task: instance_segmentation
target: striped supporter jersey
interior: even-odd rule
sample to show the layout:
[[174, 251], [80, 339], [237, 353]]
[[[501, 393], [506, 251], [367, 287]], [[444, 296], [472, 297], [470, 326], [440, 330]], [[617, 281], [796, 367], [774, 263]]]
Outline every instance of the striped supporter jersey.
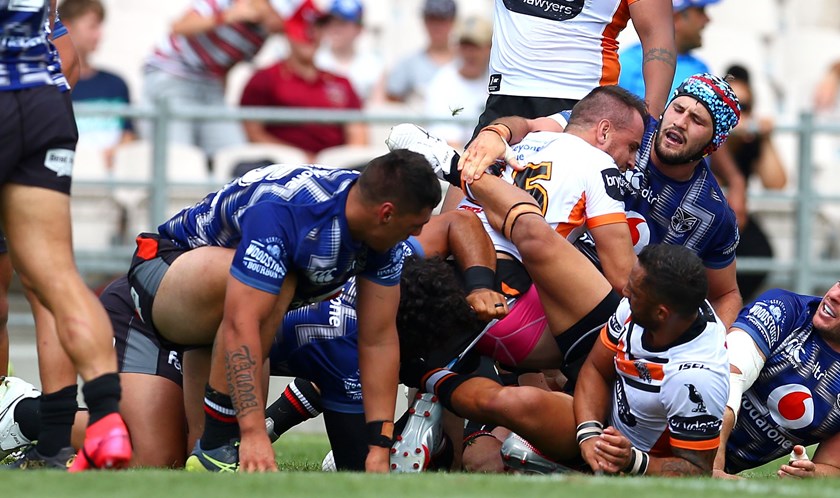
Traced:
[[701, 308], [697, 319], [678, 341], [661, 350], [650, 348], [644, 328], [633, 321], [628, 301], [625, 297], [601, 333], [601, 341], [614, 352], [616, 374], [610, 423], [629, 439], [634, 446], [656, 457], [672, 456], [671, 448], [694, 450], [712, 450], [718, 447], [723, 413], [729, 390], [729, 365], [725, 342], [725, 328], [707, 302]]
[[495, 0], [495, 9], [490, 69], [490, 92], [504, 95], [580, 99], [597, 86], [617, 84], [619, 74], [618, 47], [617, 36], [626, 26], [630, 17], [628, 6], [638, 0]]
[[[203, 33], [189, 36], [170, 34], [156, 46], [152, 54], [146, 61], [146, 65], [179, 76], [209, 78], [223, 78], [230, 68], [238, 62], [250, 60], [260, 50], [269, 33], [259, 24], [238, 22], [227, 24], [221, 24]], [[220, 15], [231, 7], [236, 0], [192, 0], [192, 9], [201, 16], [210, 18]]]
[[[519, 163], [525, 167], [525, 171], [515, 172], [509, 167], [503, 172], [502, 179], [527, 191], [537, 201], [546, 220], [559, 234], [570, 240], [577, 238], [585, 229], [613, 223], [627, 223], [620, 188], [620, 173], [611, 156], [570, 133], [537, 132], [528, 134], [523, 141], [513, 147]], [[490, 226], [481, 206], [465, 199], [458, 208], [476, 212], [490, 235], [497, 250], [521, 259], [515, 246]]]
[[824, 440], [840, 432], [840, 354], [824, 341], [818, 332], [814, 330], [812, 320], [823, 298], [796, 294], [782, 289], [772, 289], [762, 294], [751, 304], [744, 307], [732, 326], [748, 333], [766, 358], [766, 362], [754, 384], [742, 396], [741, 407], [736, 424], [727, 442], [726, 471], [734, 473], [764, 464], [789, 453], [795, 443], [807, 446]]
[[231, 270], [233, 276], [247, 285], [277, 295], [288, 271], [293, 270], [298, 274], [297, 292], [292, 307], [322, 300], [337, 293], [352, 275], [360, 275], [379, 284], [389, 286], [399, 283], [405, 251], [401, 243], [385, 253], [376, 252], [351, 238], [345, 213], [348, 191], [359, 175], [357, 171], [324, 169], [316, 167], [278, 164], [250, 171], [209, 195], [196, 205], [186, 208], [158, 228], [160, 235], [185, 248], [208, 246], [236, 248]]
[[48, 67], [52, 45], [49, 41], [47, 30], [50, 4], [48, 0], [0, 0], [0, 90], [15, 90], [45, 85], [52, 85], [53, 81]]

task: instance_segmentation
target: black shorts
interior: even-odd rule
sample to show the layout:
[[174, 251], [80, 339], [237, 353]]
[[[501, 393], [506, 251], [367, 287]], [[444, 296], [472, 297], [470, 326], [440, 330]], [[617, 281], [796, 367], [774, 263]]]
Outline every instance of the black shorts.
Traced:
[[119, 373], [138, 373], [159, 376], [170, 380], [182, 387], [181, 359], [184, 351], [180, 348], [164, 347], [152, 327], [140, 320], [136, 314], [127, 277], [121, 277], [108, 285], [100, 295], [100, 299], [110, 318], [114, 334], [114, 345], [117, 355]]
[[0, 91], [0, 184], [13, 183], [46, 188], [70, 195], [72, 170], [78, 133], [68, 92], [62, 93], [54, 86], [50, 85], [15, 91]]
[[569, 99], [538, 97], [516, 96], [490, 94], [487, 99], [484, 111], [480, 116], [471, 140], [478, 134], [481, 129], [500, 117], [511, 116], [518, 116], [528, 118], [535, 118], [548, 116], [564, 110], [570, 110], [579, 100]]
[[173, 261], [187, 250], [177, 246], [167, 239], [160, 238], [159, 234], [151, 233], [142, 233], [136, 238], [137, 245], [128, 274], [128, 282], [134, 295], [134, 305], [139, 316], [148, 326], [153, 326], [152, 315], [152, 308], [157, 291], [163, 278]]

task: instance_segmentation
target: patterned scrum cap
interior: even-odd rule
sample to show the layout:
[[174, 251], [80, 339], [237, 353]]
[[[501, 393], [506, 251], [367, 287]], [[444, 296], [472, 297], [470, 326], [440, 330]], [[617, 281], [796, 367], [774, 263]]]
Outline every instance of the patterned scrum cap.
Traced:
[[712, 118], [714, 130], [712, 140], [702, 152], [704, 156], [716, 151], [727, 139], [731, 131], [737, 124], [740, 118], [740, 107], [738, 99], [731, 87], [724, 79], [709, 73], [694, 74], [687, 78], [676, 88], [669, 101], [669, 105], [676, 98], [683, 95], [691, 96], [700, 102], [709, 112]]

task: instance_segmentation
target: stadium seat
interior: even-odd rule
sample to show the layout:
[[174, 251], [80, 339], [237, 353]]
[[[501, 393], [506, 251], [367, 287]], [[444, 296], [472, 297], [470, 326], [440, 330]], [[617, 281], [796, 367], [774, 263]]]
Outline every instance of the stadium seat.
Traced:
[[105, 185], [95, 185], [91, 182], [107, 182], [111, 177], [111, 173], [107, 166], [103, 152], [97, 148], [80, 145], [76, 148], [74, 163], [71, 202], [71, 212], [73, 243], [74, 248], [85, 250], [105, 250], [116, 242], [119, 234], [123, 210], [113, 197], [113, 189]]
[[[201, 149], [196, 146], [172, 143], [167, 148], [167, 176], [168, 196], [164, 216], [171, 216], [184, 207], [199, 201], [208, 192], [214, 189], [209, 177], [207, 157]], [[128, 181], [151, 182], [153, 150], [150, 141], [137, 141], [121, 145], [115, 150], [113, 170], [113, 178], [117, 181]], [[164, 220], [151, 220], [149, 216], [151, 184], [140, 186], [124, 186], [115, 188], [115, 199], [127, 209], [127, 235], [131, 237], [140, 231], [151, 230]]]
[[306, 154], [303, 150], [288, 145], [278, 144], [249, 143], [241, 145], [226, 147], [219, 150], [215, 153], [213, 160], [213, 180], [220, 184], [228, 183], [233, 177], [233, 171], [237, 164], [244, 162], [257, 161], [266, 159], [275, 163], [304, 164], [308, 162]]

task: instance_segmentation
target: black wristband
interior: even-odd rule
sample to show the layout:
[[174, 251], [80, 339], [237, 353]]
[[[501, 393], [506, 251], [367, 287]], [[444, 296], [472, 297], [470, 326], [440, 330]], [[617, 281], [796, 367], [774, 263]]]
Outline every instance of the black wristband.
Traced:
[[393, 425], [392, 421], [381, 420], [377, 421], [373, 421], [366, 424], [367, 436], [367, 441], [368, 445], [386, 448], [390, 448], [393, 444], [393, 438], [383, 434], [383, 428], [384, 424], [389, 424]]
[[468, 294], [478, 289], [493, 289], [495, 282], [495, 271], [491, 268], [480, 266], [473, 266], [464, 270], [463, 273], [464, 281], [467, 294]]

